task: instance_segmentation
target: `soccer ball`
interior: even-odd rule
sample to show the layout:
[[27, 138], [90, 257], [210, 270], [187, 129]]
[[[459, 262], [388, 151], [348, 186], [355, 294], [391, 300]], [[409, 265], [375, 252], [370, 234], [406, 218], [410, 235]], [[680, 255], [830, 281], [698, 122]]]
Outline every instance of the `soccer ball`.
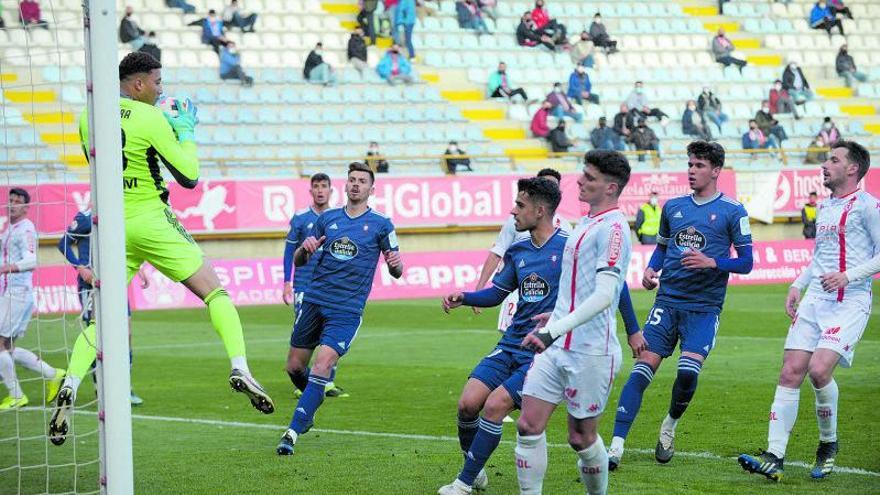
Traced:
[[156, 105], [160, 109], [171, 117], [174, 118], [178, 117], [180, 109], [186, 110], [186, 106], [189, 100], [186, 98], [179, 98], [171, 96], [161, 95]]

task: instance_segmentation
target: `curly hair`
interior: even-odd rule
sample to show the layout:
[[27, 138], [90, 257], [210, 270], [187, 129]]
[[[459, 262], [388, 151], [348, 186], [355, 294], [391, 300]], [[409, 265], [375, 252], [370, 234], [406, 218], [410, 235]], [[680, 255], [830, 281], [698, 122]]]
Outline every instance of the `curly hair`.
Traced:
[[119, 80], [123, 81], [133, 75], [143, 73], [148, 73], [155, 69], [161, 69], [162, 65], [156, 58], [149, 54], [144, 52], [131, 52], [123, 58], [119, 65]]

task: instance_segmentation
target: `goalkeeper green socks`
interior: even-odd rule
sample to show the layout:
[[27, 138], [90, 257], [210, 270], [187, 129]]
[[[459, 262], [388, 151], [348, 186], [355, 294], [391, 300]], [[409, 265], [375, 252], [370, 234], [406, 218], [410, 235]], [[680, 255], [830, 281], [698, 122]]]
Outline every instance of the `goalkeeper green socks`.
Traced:
[[70, 357], [67, 373], [68, 377], [75, 377], [78, 381], [86, 376], [95, 360], [97, 355], [96, 348], [97, 343], [96, 338], [96, 326], [93, 321], [82, 331], [75, 341]]
[[246, 353], [242, 327], [238, 313], [225, 289], [219, 288], [208, 294], [204, 301], [207, 306], [212, 324], [223, 342], [224, 346], [229, 357], [233, 362], [233, 367], [247, 371], [246, 363], [242, 367]]

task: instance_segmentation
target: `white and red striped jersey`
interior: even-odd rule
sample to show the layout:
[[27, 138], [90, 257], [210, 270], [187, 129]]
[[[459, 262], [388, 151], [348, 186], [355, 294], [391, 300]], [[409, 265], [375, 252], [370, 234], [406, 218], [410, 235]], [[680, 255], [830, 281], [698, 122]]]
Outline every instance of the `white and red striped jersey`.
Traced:
[[629, 225], [625, 216], [618, 207], [592, 216], [584, 217], [568, 240], [564, 250], [558, 295], [550, 321], [554, 321], [566, 316], [595, 291], [597, 273], [608, 271], [619, 275], [613, 303], [601, 313], [555, 341], [552, 346], [591, 355], [615, 355], [620, 353], [620, 345], [616, 336], [616, 313], [632, 250]]
[[[515, 219], [511, 214], [503, 225], [497, 237], [495, 242], [490, 251], [498, 256], [503, 258], [505, 253], [513, 243], [530, 237], [529, 230], [518, 232], [515, 227]], [[571, 223], [557, 215], [554, 218], [554, 227], [562, 229], [564, 232], [571, 233], [572, 231]]]
[[817, 232], [813, 260], [808, 268], [811, 278], [807, 294], [816, 297], [841, 301], [852, 298], [863, 298], [870, 304], [872, 277], [850, 282], [844, 289], [829, 293], [822, 289], [820, 275], [831, 272], [843, 272], [867, 262], [880, 252], [880, 201], [865, 191], [857, 191], [840, 198], [828, 198], [820, 204], [817, 220]]
[[33, 269], [36, 263], [37, 235], [35, 225], [29, 219], [25, 218], [9, 226], [0, 237], [0, 247], [2, 251], [0, 255], [3, 265], [14, 264], [22, 271], [0, 275], [0, 294], [6, 294], [9, 289], [16, 289], [16, 291], [26, 290], [30, 291], [33, 287]]

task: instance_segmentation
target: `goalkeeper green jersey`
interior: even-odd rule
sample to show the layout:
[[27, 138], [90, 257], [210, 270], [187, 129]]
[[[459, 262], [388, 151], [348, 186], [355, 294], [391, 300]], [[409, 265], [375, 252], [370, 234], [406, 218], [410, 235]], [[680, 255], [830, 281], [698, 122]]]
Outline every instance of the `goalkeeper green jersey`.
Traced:
[[[122, 134], [122, 159], [125, 217], [129, 218], [148, 212], [165, 209], [169, 204], [167, 187], [161, 172], [162, 164], [182, 187], [191, 188], [196, 186], [199, 173], [199, 164], [197, 156], [197, 146], [192, 140], [179, 143], [174, 131], [160, 108], [121, 96], [120, 103], [120, 111]], [[88, 129], [88, 111], [84, 111], [80, 120], [80, 139], [87, 157], [89, 156]]]

